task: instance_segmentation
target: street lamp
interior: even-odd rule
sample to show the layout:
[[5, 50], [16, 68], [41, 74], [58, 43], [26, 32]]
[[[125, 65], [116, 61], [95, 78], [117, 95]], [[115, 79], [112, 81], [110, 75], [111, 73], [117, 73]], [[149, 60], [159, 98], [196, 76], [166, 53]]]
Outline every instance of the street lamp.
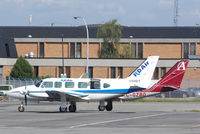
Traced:
[[87, 38], [87, 50], [86, 63], [86, 72], [85, 77], [88, 78], [88, 70], [89, 58], [88, 60], [89, 52], [89, 33], [86, 21], [85, 21], [84, 17], [79, 16], [75, 16], [77, 17], [74, 17], [74, 19], [82, 19], [86, 28]]

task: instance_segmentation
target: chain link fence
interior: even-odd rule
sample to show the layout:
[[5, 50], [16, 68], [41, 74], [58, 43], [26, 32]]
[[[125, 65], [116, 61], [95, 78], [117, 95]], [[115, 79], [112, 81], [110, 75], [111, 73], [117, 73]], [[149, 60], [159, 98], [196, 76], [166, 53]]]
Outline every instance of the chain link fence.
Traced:
[[[200, 79], [183, 79], [180, 90], [176, 90], [171, 92], [161, 93], [159, 97], [159, 94], [158, 97], [166, 98], [164, 97], [176, 98], [193, 97], [199, 97], [200, 99]], [[32, 85], [40, 81], [40, 79], [25, 79], [9, 78], [11, 77], [4, 78], [0, 77], [0, 86], [6, 86], [13, 85], [10, 87], [16, 88], [22, 86], [28, 85]]]
[[40, 81], [40, 79], [32, 79], [28, 78], [24, 79], [14, 78], [8, 77], [6, 78], [0, 77], [0, 85], [12, 85], [13, 88], [15, 88], [27, 85], [31, 85], [35, 84], [35, 83]]

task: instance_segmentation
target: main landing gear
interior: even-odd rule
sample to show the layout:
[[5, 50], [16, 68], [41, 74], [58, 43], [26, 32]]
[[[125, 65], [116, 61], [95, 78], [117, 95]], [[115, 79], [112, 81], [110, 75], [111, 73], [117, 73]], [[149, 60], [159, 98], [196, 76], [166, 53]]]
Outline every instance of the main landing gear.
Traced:
[[[68, 109], [69, 109], [69, 112], [76, 112], [76, 102], [70, 102], [70, 105]], [[67, 104], [65, 104], [67, 103], [63, 104], [59, 107], [59, 111], [62, 112], [67, 112]]]
[[106, 109], [108, 111], [112, 111], [113, 108], [112, 101], [107, 101], [107, 105], [105, 107], [105, 102], [104, 101], [100, 101], [100, 103], [98, 107], [99, 111], [104, 111]]

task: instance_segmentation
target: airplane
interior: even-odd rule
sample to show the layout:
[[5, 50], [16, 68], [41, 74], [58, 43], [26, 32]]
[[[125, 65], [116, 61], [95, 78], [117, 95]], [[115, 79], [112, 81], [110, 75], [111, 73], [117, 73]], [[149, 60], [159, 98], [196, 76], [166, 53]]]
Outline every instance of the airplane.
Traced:
[[179, 89], [182, 82], [183, 77], [186, 70], [187, 66], [189, 62], [189, 60], [180, 60], [159, 80], [153, 80], [150, 85], [150, 88], [145, 89], [145, 90], [129, 93], [124, 95], [124, 96], [118, 98], [121, 100], [132, 100], [141, 98], [155, 95], [159, 94], [163, 92], [173, 91]]
[[[59, 108], [59, 112], [67, 112], [67, 106], [68, 102], [70, 103], [69, 112], [76, 112], [76, 102], [81, 101], [99, 101], [99, 105], [98, 108], [100, 112], [105, 110], [110, 111], [113, 109], [112, 100], [119, 97], [129, 93], [142, 90], [148, 87], [149, 85], [159, 58], [159, 56], [149, 56], [131, 75], [126, 78], [122, 79], [113, 79], [97, 78], [93, 79], [87, 78], [47, 78], [42, 80], [34, 85], [25, 86], [16, 88], [11, 90], [7, 92], [7, 96], [17, 98], [21, 100], [21, 103], [17, 110], [20, 112], [24, 112], [25, 108], [24, 108], [23, 104], [27, 105], [27, 100], [34, 100], [41, 101], [39, 100], [56, 101], [61, 101], [61, 105]], [[105, 106], [105, 100], [108, 103]]]

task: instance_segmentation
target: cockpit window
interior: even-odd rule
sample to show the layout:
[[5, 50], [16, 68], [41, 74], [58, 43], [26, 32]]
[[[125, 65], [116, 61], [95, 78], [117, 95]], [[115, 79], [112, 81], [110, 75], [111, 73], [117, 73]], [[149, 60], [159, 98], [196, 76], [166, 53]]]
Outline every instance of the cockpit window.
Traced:
[[78, 82], [78, 88], [87, 88], [87, 84], [88, 86], [87, 82]]
[[74, 88], [74, 82], [65, 82], [65, 88]]
[[42, 81], [43, 80], [40, 81], [36, 83], [35, 84], [36, 87], [39, 87], [41, 85]]
[[51, 82], [45, 81], [47, 82], [43, 82], [42, 85], [43, 88], [52, 88], [53, 86], [53, 82]]
[[103, 87], [106, 88], [110, 87], [110, 84], [106, 83], [105, 84], [104, 82]]
[[61, 88], [62, 86], [62, 82], [54, 82], [54, 87], [57, 88]]

